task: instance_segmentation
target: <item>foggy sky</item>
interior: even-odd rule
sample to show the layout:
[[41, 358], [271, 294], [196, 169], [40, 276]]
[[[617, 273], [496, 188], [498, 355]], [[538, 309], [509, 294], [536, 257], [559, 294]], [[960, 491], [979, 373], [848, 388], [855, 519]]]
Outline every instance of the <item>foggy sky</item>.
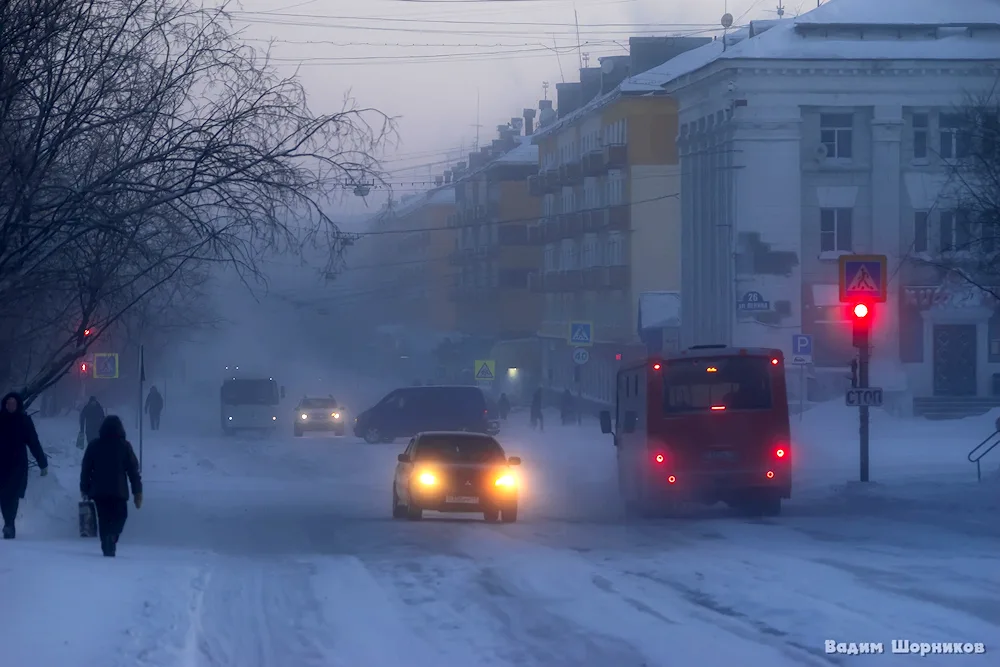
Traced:
[[[513, 1], [439, 0], [370, 0], [360, 3], [337, 0], [246, 0], [230, 7], [242, 36], [263, 49], [273, 39], [272, 53], [283, 73], [298, 69], [316, 113], [339, 111], [348, 92], [363, 106], [376, 108], [398, 119], [399, 146], [387, 152], [385, 167], [392, 172], [390, 181], [397, 196], [424, 190], [430, 180], [471, 148], [476, 136], [478, 90], [480, 137], [485, 143], [495, 138], [495, 128], [528, 107], [536, 107], [543, 94], [542, 81], [550, 81], [550, 97], [554, 98], [556, 82], [578, 80], [579, 59], [573, 9], [577, 10], [581, 40], [593, 66], [601, 55], [625, 54], [629, 35], [714, 34], [724, 11], [731, 12], [739, 26], [753, 19], [774, 18], [778, 0], [724, 0], [695, 3], [678, 0], [535, 0]], [[813, 0], [786, 1], [787, 17], [814, 7]], [[361, 199], [347, 197], [344, 212], [365, 210]], [[381, 203], [377, 196], [369, 199], [372, 207]]]

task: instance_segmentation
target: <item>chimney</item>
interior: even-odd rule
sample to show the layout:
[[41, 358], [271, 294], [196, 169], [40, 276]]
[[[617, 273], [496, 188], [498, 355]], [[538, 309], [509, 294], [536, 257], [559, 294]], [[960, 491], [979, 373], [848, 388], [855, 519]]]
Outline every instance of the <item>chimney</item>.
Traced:
[[450, 169], [445, 171], [443, 176], [444, 178], [444, 182], [447, 183], [451, 183], [452, 181], [452, 170]]
[[629, 72], [630, 56], [607, 56], [599, 58], [602, 72], [601, 95], [606, 94], [612, 91], [629, 76]]
[[524, 123], [524, 136], [532, 136], [534, 129], [534, 119], [536, 115], [535, 109], [531, 108], [526, 108], [522, 111]]
[[481, 166], [485, 163], [485, 155], [481, 152], [473, 152], [468, 155], [468, 165], [470, 170], [474, 170]]
[[443, 185], [444, 181], [444, 177], [443, 175], [439, 175], [434, 178], [434, 180], [435, 186], [439, 186]]
[[557, 117], [562, 118], [576, 110], [581, 106], [581, 101], [582, 85], [578, 82], [572, 83], [556, 83], [557, 99]]
[[525, 119], [521, 117], [512, 117], [509, 124], [509, 127], [511, 131], [510, 136], [520, 136], [521, 133], [524, 127]]
[[581, 106], [586, 104], [597, 97], [601, 94], [601, 67], [579, 68], [579, 78], [581, 86]]
[[539, 101], [539, 120], [538, 127], [544, 127], [556, 121], [556, 114], [553, 108], [553, 104], [552, 100], [545, 99]]
[[491, 151], [493, 155], [499, 155], [503, 153], [506, 146], [506, 141], [503, 139], [493, 139], [491, 145]]
[[464, 162], [458, 162], [452, 170], [452, 180], [457, 181], [467, 169], [467, 163], [463, 161]]
[[712, 38], [706, 37], [683, 37], [643, 36], [643, 37], [629, 37], [630, 66], [629, 71], [636, 75], [646, 72], [663, 64], [684, 52], [711, 43]]

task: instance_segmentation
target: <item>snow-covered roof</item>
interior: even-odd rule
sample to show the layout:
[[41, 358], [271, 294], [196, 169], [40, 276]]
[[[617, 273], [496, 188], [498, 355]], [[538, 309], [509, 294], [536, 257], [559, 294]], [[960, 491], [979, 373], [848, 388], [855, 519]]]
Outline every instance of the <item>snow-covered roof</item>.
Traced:
[[681, 300], [680, 293], [675, 291], [657, 291], [639, 293], [638, 306], [638, 327], [640, 331], [649, 329], [680, 326], [681, 306]]
[[531, 142], [531, 136], [518, 136], [519, 145], [493, 160], [490, 164], [517, 165], [529, 165], [538, 163], [538, 147]]
[[391, 209], [390, 214], [400, 217], [409, 215], [423, 207], [431, 205], [446, 205], [455, 203], [455, 191], [453, 185], [448, 185], [435, 188], [424, 193], [406, 198], [401, 201], [399, 205]]
[[801, 25], [889, 25], [908, 26], [980, 25], [1000, 23], [1000, 0], [952, 0], [948, 3], [941, 0], [832, 0], [795, 19], [795, 23]]

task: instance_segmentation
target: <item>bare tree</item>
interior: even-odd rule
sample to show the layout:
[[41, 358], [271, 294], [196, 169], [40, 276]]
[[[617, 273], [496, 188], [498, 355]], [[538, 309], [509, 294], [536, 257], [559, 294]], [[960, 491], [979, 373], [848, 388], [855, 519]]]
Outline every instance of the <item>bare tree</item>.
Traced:
[[244, 279], [257, 275], [261, 253], [300, 242], [304, 235], [321, 235], [335, 259], [349, 240], [324, 213], [327, 195], [345, 181], [379, 178], [373, 153], [392, 133], [392, 121], [379, 112], [348, 103], [337, 113], [317, 116], [309, 111], [303, 88], [296, 79], [277, 75], [265, 56], [237, 42], [223, 9], [208, 9], [173, 0], [0, 0], [0, 303], [13, 304], [26, 300], [38, 305], [36, 314], [0, 331], [12, 343], [30, 343], [31, 361], [24, 361], [28, 401], [62, 377], [98, 338], [130, 312], [162, 293], [180, 292], [206, 266], [220, 262], [237, 267]]
[[949, 180], [938, 204], [941, 221], [941, 257], [932, 263], [942, 271], [968, 283], [1000, 300], [1000, 86], [970, 98], [962, 107], [942, 116], [942, 142], [947, 144], [942, 156], [949, 169]]

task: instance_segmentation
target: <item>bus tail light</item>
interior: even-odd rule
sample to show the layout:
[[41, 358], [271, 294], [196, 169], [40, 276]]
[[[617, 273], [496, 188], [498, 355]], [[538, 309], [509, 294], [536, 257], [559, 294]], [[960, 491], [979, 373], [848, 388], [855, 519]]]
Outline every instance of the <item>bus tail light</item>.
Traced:
[[772, 471], [767, 471], [766, 475], [767, 479], [772, 479], [775, 477], [775, 473]]
[[778, 446], [774, 452], [774, 456], [779, 459], [783, 459], [787, 457], [788, 451], [785, 446]]
[[666, 458], [666, 454], [659, 452], [654, 455], [653, 460], [656, 464], [661, 465], [665, 464]]
[[667, 478], [667, 482], [670, 484], [674, 484], [677, 481], [675, 476], [670, 474]]

